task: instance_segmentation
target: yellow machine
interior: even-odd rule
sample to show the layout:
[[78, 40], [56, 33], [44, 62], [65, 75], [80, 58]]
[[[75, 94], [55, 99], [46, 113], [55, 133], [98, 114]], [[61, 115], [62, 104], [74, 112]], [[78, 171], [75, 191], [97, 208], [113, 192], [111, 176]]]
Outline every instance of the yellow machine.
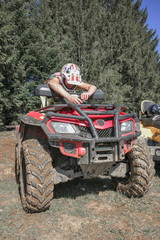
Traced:
[[141, 128], [142, 136], [147, 139], [147, 142], [153, 156], [154, 161], [160, 161], [160, 105], [155, 103], [151, 101], [146, 100], [141, 103], [141, 114], [140, 112]]

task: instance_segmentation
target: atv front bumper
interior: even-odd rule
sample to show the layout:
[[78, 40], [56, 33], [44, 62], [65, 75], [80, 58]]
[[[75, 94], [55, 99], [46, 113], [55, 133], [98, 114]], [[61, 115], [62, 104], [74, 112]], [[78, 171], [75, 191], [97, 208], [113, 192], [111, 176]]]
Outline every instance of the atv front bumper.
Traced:
[[[138, 137], [141, 133], [139, 130], [131, 134], [124, 136], [119, 136], [118, 120], [120, 119], [129, 118], [134, 116], [134, 114], [131, 114], [123, 116], [115, 117], [114, 122], [114, 137], [104, 137], [100, 138], [97, 133], [92, 121], [90, 121], [90, 118], [84, 118], [84, 116], [75, 116], [79, 119], [83, 118], [89, 122], [90, 127], [92, 135], [91, 137], [82, 137], [77, 135], [71, 134], [61, 134], [51, 133], [47, 126], [47, 122], [49, 121], [50, 117], [62, 117], [62, 114], [52, 113], [46, 115], [41, 124], [43, 130], [47, 136], [50, 144], [53, 147], [59, 147], [62, 154], [73, 157], [80, 158], [79, 164], [99, 163], [112, 162], [122, 161], [125, 157], [125, 153], [124, 146], [125, 145], [127, 149], [131, 149], [133, 141], [133, 139]], [[69, 117], [64, 115], [63, 117]]]

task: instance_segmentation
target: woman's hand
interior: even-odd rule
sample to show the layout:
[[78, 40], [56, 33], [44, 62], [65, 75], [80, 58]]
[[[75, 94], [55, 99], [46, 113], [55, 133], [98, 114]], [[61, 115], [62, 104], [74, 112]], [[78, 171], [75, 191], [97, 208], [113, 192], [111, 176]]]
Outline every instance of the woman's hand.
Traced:
[[88, 99], [90, 96], [91, 95], [87, 92], [85, 92], [81, 94], [81, 99], [84, 100], [88, 100]]
[[82, 100], [78, 98], [78, 95], [71, 95], [67, 98], [69, 102], [77, 104], [82, 104]]

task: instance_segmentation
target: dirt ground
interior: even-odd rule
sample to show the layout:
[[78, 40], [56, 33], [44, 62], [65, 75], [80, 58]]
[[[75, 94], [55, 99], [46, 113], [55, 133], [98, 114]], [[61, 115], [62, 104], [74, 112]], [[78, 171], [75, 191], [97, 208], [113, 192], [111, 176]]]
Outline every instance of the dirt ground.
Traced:
[[15, 151], [15, 145], [17, 141], [14, 131], [0, 133], [0, 239], [33, 240], [52, 240], [106, 240], [110, 239], [121, 240], [146, 240], [151, 239], [156, 240], [160, 240], [160, 163], [156, 165], [156, 174], [154, 183], [152, 188], [142, 199], [130, 199], [116, 192], [113, 183], [109, 177], [102, 177], [89, 180], [77, 180], [56, 186], [55, 187], [54, 200], [49, 210], [38, 214], [26, 214], [22, 208], [19, 196], [18, 187], [16, 183], [14, 173]]

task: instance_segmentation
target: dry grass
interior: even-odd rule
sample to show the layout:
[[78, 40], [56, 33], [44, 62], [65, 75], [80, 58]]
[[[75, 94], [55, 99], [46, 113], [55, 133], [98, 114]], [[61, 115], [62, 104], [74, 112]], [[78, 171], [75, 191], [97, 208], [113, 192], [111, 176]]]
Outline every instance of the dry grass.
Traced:
[[67, 239], [71, 240], [92, 239], [98, 240], [103, 239], [159, 239], [160, 233], [160, 178], [157, 176], [150, 192], [143, 199], [129, 199], [113, 190], [112, 182], [107, 177], [102, 179], [98, 178], [90, 180], [78, 180], [56, 186], [55, 191], [55, 198], [49, 210], [45, 212], [37, 214], [28, 214], [23, 211], [20, 203], [17, 185], [14, 179], [8, 179], [0, 182], [0, 233], [1, 239]]
[[91, 179], [92, 180], [76, 180], [56, 186], [54, 200], [49, 210], [38, 214], [28, 214], [23, 211], [19, 198], [18, 187], [13, 176], [11, 175], [7, 178], [3, 178], [0, 182], [0, 239], [25, 240], [49, 239], [60, 240], [106, 240], [110, 239], [121, 240], [147, 240], [151, 239], [156, 240], [160, 240], [160, 163], [156, 165], [156, 176], [152, 190], [141, 199], [130, 199], [116, 192], [112, 181], [107, 177]]

